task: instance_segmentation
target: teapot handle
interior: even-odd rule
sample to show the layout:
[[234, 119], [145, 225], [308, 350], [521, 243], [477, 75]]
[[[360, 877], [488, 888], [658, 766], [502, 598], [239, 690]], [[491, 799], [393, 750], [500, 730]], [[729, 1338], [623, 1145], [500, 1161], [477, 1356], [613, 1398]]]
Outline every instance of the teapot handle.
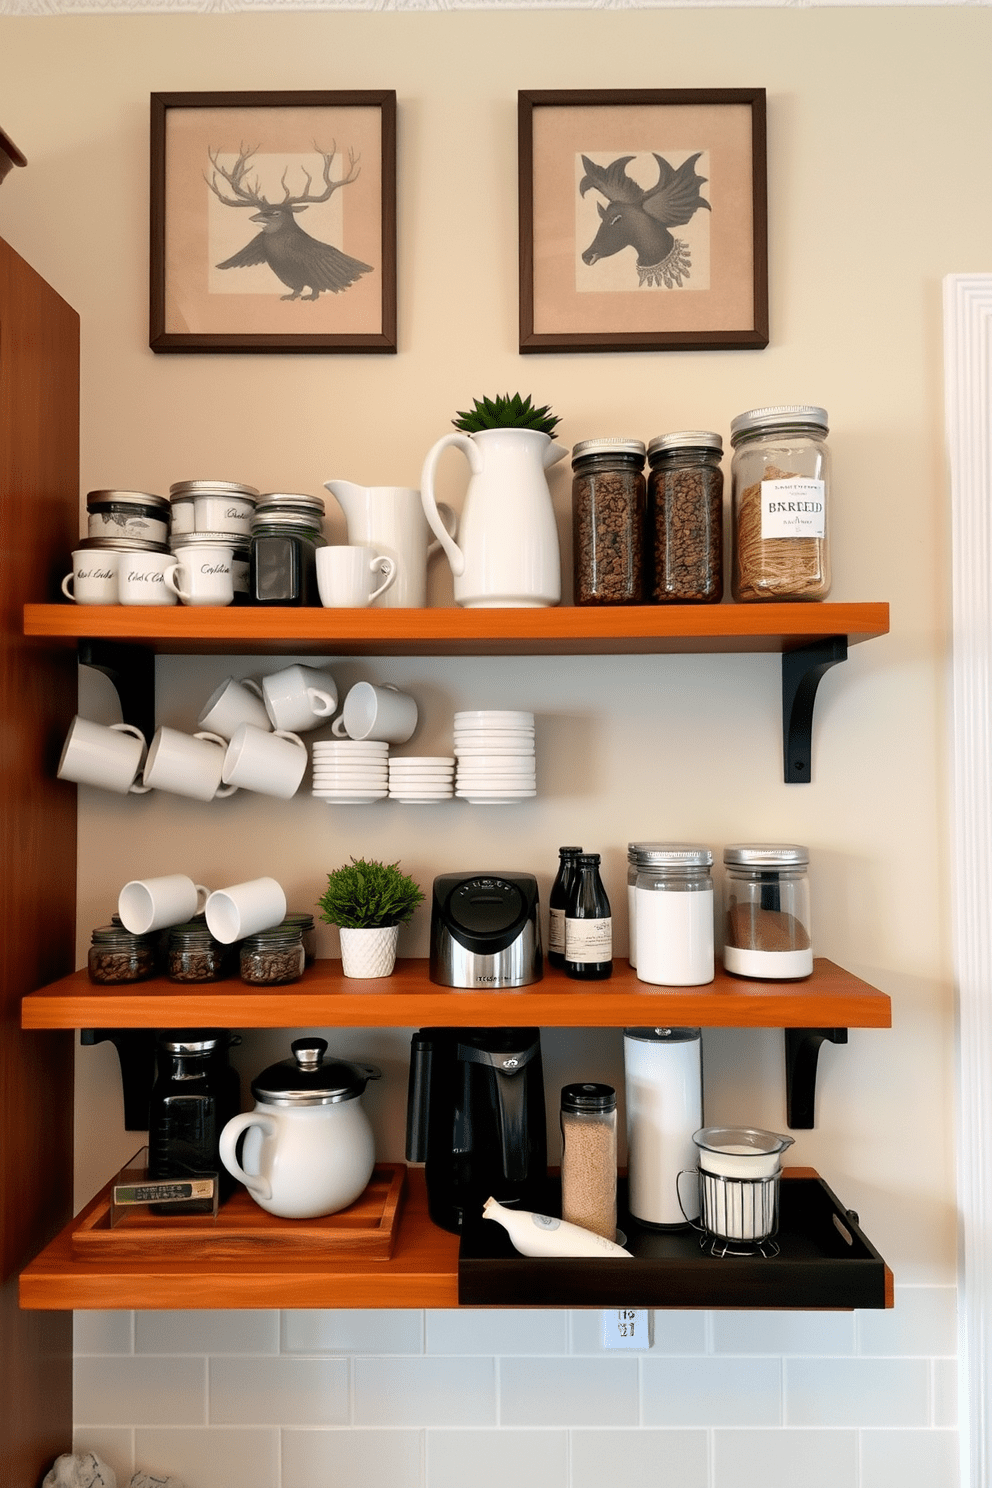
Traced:
[[250, 1193], [261, 1199], [268, 1201], [272, 1198], [271, 1186], [268, 1180], [260, 1176], [253, 1176], [246, 1173], [238, 1162], [236, 1152], [239, 1139], [250, 1127], [257, 1126], [265, 1136], [272, 1137], [276, 1134], [276, 1123], [271, 1117], [255, 1112], [237, 1115], [226, 1124], [220, 1137], [219, 1148], [220, 1158], [231, 1175], [246, 1186]]
[[464, 573], [465, 563], [464, 554], [449, 534], [442, 519], [434, 491], [434, 474], [441, 454], [449, 447], [457, 447], [466, 456], [473, 474], [480, 474], [482, 467], [480, 452], [467, 435], [460, 433], [444, 435], [429, 451], [425, 459], [421, 476], [421, 498], [425, 516], [440, 545], [444, 549], [453, 573], [457, 577]]

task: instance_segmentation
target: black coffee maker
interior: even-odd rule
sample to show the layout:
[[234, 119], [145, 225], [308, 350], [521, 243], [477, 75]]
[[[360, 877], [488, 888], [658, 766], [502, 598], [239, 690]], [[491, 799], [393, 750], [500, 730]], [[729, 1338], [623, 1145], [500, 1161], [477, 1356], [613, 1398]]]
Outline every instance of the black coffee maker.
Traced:
[[539, 1028], [525, 1028], [424, 1028], [413, 1036], [409, 1086], [406, 1160], [425, 1163], [430, 1218], [439, 1226], [455, 1233], [479, 1218], [488, 1197], [526, 1209], [539, 1208], [548, 1171], [543, 1075]]

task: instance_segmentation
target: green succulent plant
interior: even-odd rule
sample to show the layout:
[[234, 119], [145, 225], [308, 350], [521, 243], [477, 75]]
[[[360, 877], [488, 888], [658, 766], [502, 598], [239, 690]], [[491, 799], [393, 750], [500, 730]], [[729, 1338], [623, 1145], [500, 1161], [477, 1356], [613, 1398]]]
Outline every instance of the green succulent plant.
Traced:
[[549, 405], [534, 409], [530, 395], [523, 399], [519, 393], [507, 394], [490, 398], [475, 399], [471, 411], [458, 411], [457, 417], [451, 421], [456, 428], [469, 434], [483, 430], [501, 428], [525, 428], [552, 435], [560, 419], [551, 413]]
[[322, 910], [321, 920], [342, 928], [371, 928], [407, 923], [425, 896], [413, 880], [399, 870], [398, 863], [385, 864], [377, 860], [356, 859], [352, 857], [351, 862], [328, 874], [328, 888], [317, 902]]

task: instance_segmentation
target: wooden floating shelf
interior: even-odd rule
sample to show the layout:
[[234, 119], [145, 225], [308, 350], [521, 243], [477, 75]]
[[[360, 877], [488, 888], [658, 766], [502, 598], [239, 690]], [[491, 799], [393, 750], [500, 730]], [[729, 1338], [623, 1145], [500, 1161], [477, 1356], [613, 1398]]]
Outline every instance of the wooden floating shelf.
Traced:
[[810, 979], [786, 982], [754, 981], [730, 976], [718, 965], [714, 982], [691, 988], [658, 987], [639, 981], [627, 961], [616, 961], [613, 977], [604, 982], [580, 983], [551, 968], [532, 986], [510, 991], [460, 991], [437, 986], [429, 980], [427, 959], [400, 959], [392, 977], [360, 981], [343, 977], [339, 960], [319, 960], [298, 982], [268, 990], [251, 987], [237, 978], [191, 987], [162, 978], [120, 986], [98, 986], [81, 970], [27, 996], [22, 1003], [22, 1026], [27, 1029], [204, 1027], [258, 1028], [309, 1027], [542, 1026], [598, 1027], [653, 1026], [810, 1028], [891, 1027], [890, 997], [825, 958], [816, 958]]
[[520, 655], [787, 652], [831, 636], [846, 636], [850, 644], [882, 636], [889, 631], [889, 605], [883, 602], [725, 605], [710, 606], [569, 607], [490, 609], [431, 607], [419, 609], [321, 609], [317, 608], [81, 606], [70, 604], [26, 604], [24, 611], [24, 635], [69, 644], [86, 639], [143, 645], [163, 654]]

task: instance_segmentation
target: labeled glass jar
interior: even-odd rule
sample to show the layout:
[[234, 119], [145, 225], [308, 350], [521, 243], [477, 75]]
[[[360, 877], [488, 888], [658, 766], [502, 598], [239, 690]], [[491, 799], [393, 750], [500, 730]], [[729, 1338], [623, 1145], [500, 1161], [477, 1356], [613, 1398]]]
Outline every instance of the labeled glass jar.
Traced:
[[261, 498], [252, 518], [249, 565], [249, 605], [316, 606], [320, 604], [316, 573], [316, 548], [326, 544], [322, 532], [324, 505], [320, 498], [274, 493]]
[[726, 869], [723, 967], [732, 974], [763, 979], [800, 979], [812, 975], [813, 962], [808, 871], [809, 850], [796, 844], [738, 844], [725, 847], [724, 862]]
[[92, 929], [87, 961], [89, 978], [92, 982], [102, 985], [114, 985], [143, 981], [155, 975], [159, 966], [159, 934], [134, 934], [117, 921], [109, 925]]
[[655, 603], [719, 603], [723, 594], [723, 508], [722, 437], [709, 431], [683, 431], [655, 437], [648, 446], [649, 465], [647, 528], [652, 577], [647, 597]]
[[589, 1082], [566, 1085], [561, 1091], [560, 1122], [562, 1141], [561, 1176], [561, 1218], [565, 1220], [613, 1241], [616, 1237], [617, 1211], [617, 1101], [615, 1088], [607, 1084]]
[[[235, 482], [208, 480], [191, 480], [174, 483], [169, 489], [174, 517], [178, 514], [183, 531], [212, 532], [249, 536], [251, 518], [260, 494], [255, 488]], [[192, 503], [192, 526], [186, 526], [190, 519], [190, 503]]]
[[[222, 1029], [169, 1031], [159, 1034], [156, 1041], [157, 1076], [151, 1092], [149, 1108], [149, 1177], [159, 1179], [181, 1179], [205, 1173], [217, 1172], [222, 1196], [232, 1192], [235, 1184], [219, 1158], [219, 1142], [224, 1126], [240, 1112], [240, 1079], [229, 1063], [228, 1050], [241, 1039]], [[168, 1214], [200, 1212], [206, 1205], [203, 1200], [191, 1200], [189, 1204], [172, 1202], [152, 1207], [153, 1212]]]
[[639, 439], [604, 438], [584, 441], [574, 446], [572, 454], [573, 552], [573, 604], [578, 605], [609, 605], [642, 604], [645, 592], [644, 549], [645, 481], [643, 471], [646, 447]]
[[826, 410], [812, 405], [780, 405], [748, 411], [732, 420], [733, 565], [732, 592], [736, 602], [826, 599], [831, 583], [828, 532], [830, 465], [826, 437], [828, 430]]
[[246, 937], [240, 943], [240, 978], [247, 983], [260, 986], [280, 985], [296, 981], [302, 976], [305, 960], [302, 929], [282, 924]]
[[163, 544], [167, 542], [169, 534], [170, 504], [167, 498], [149, 493], [118, 490], [96, 490], [87, 493], [88, 533], [89, 538], [113, 537]]
[[170, 980], [182, 983], [214, 982], [221, 979], [227, 974], [231, 959], [231, 948], [214, 938], [202, 918], [170, 927], [168, 934], [166, 956], [166, 973]]
[[709, 848], [691, 844], [674, 843], [655, 845], [639, 866], [636, 885], [636, 952], [638, 980], [654, 984], [677, 986], [703, 985], [714, 980], [714, 897], [711, 870], [713, 855]]

